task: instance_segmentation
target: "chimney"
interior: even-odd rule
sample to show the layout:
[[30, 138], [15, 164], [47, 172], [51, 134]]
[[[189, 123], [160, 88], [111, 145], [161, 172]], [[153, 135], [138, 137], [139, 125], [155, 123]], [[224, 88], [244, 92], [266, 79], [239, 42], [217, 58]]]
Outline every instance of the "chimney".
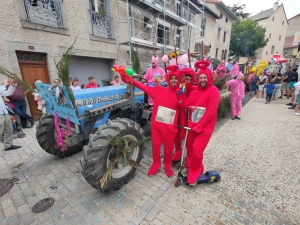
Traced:
[[278, 2], [279, 1], [275, 2], [273, 7], [273, 11], [277, 10], [278, 6]]

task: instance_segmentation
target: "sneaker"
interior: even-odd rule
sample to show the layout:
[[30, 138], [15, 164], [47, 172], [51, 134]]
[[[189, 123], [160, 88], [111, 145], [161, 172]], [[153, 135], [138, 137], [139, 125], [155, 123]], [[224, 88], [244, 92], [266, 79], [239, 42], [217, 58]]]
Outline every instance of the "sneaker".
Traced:
[[279, 96], [281, 97], [277, 97], [280, 99], [282, 99], [282, 96]]
[[235, 120], [235, 117], [231, 117], [232, 120]]
[[295, 109], [296, 105], [294, 105], [288, 108], [289, 109]]
[[241, 120], [241, 118], [237, 116], [236, 116], [233, 118], [240, 120]]
[[289, 103], [285, 105], [292, 106], [293, 106], [293, 103]]
[[264, 103], [267, 104], [267, 102]]
[[28, 120], [31, 124], [29, 125], [34, 126], [35, 122], [34, 119], [30, 119]]
[[300, 116], [300, 113], [292, 113], [295, 115]]
[[4, 149], [4, 151], [15, 150], [19, 148], [21, 148], [21, 146], [13, 145], [8, 148]]

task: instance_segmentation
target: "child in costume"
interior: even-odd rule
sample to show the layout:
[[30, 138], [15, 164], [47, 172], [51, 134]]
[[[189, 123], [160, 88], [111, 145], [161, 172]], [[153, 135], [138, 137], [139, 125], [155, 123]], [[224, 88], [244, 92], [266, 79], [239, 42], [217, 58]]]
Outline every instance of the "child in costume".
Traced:
[[190, 185], [194, 185], [197, 183], [197, 179], [204, 171], [203, 158], [203, 154], [206, 147], [209, 141], [215, 126], [217, 118], [217, 111], [220, 100], [220, 93], [217, 87], [213, 86], [213, 79], [211, 71], [207, 67], [209, 66], [209, 62], [205, 60], [200, 60], [195, 63], [196, 68], [200, 69], [196, 75], [197, 90], [191, 92], [188, 98], [184, 101], [179, 101], [181, 107], [189, 110], [194, 107], [200, 107], [205, 108], [205, 112], [198, 122], [194, 121], [188, 121], [188, 127], [192, 128], [192, 132], [189, 132], [187, 143], [187, 155], [185, 167], [189, 168], [187, 180]]
[[275, 88], [274, 80], [270, 79], [269, 80], [269, 81], [266, 85], [266, 103], [264, 104], [270, 103], [270, 102], [272, 98], [273, 93]]
[[147, 93], [154, 101], [152, 117], [151, 129], [152, 145], [152, 151], [153, 163], [149, 170], [148, 175], [151, 176], [155, 175], [158, 171], [161, 165], [160, 156], [160, 147], [162, 143], [164, 146], [164, 161], [165, 171], [168, 177], [173, 176], [172, 165], [172, 151], [174, 147], [175, 138], [178, 132], [177, 124], [179, 112], [179, 106], [176, 91], [178, 91], [179, 86], [180, 82], [180, 74], [177, 65], [167, 66], [168, 72], [167, 76], [168, 88], [163, 87], [159, 85], [152, 87], [144, 85], [141, 83], [134, 80], [130, 77], [125, 74], [120, 73], [122, 79], [126, 84], [131, 84]]
[[[190, 68], [184, 68], [179, 71], [181, 75], [185, 77], [185, 85], [186, 89], [184, 93], [179, 95], [178, 94], [178, 98], [183, 100], [187, 98], [190, 94], [190, 93], [198, 88], [194, 84], [195, 80], [194, 79], [194, 70]], [[185, 130], [179, 128], [178, 133], [175, 142], [175, 150], [174, 154], [172, 158], [172, 161], [176, 162], [180, 160], [182, 153], [182, 141], [184, 137]], [[179, 115], [178, 124], [182, 126], [186, 126], [187, 124], [187, 119], [186, 110], [181, 108], [179, 112]]]
[[226, 85], [231, 88], [231, 98], [230, 96], [231, 112], [232, 120], [236, 119], [240, 120], [240, 118], [239, 116], [242, 110], [242, 99], [244, 98], [245, 90], [245, 86], [243, 80], [244, 74], [240, 72], [239, 72], [236, 78], [236, 79], [226, 82]]

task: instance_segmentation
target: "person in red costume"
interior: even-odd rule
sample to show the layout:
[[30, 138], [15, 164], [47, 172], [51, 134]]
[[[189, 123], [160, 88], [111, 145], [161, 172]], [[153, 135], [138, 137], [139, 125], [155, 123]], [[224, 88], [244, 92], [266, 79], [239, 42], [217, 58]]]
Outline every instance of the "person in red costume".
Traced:
[[165, 171], [168, 177], [173, 176], [172, 165], [172, 151], [174, 147], [175, 138], [178, 132], [177, 124], [179, 111], [179, 105], [176, 93], [179, 87], [180, 81], [180, 74], [177, 65], [168, 66], [169, 73], [167, 75], [168, 88], [163, 87], [159, 85], [155, 87], [147, 86], [139, 82], [132, 79], [132, 78], [125, 74], [120, 73], [122, 79], [125, 83], [134, 85], [136, 87], [142, 90], [151, 97], [154, 101], [152, 117], [151, 129], [152, 145], [152, 151], [153, 163], [150, 168], [148, 174], [150, 176], [154, 176], [158, 171], [161, 165], [160, 156], [160, 147], [162, 143], [164, 146], [164, 161]]
[[196, 75], [197, 90], [191, 92], [188, 98], [183, 101], [179, 101], [181, 107], [188, 110], [190, 106], [202, 107], [206, 109], [201, 119], [197, 122], [193, 122], [188, 119], [188, 127], [192, 128], [192, 131], [188, 133], [187, 146], [187, 155], [185, 167], [189, 169], [188, 174], [187, 181], [190, 185], [194, 185], [197, 183], [197, 179], [204, 171], [203, 158], [203, 154], [213, 132], [216, 123], [217, 117], [217, 111], [220, 100], [220, 93], [218, 89], [213, 85], [213, 79], [211, 71], [207, 67], [209, 66], [209, 62], [205, 60], [200, 60], [195, 63], [195, 67], [199, 68], [198, 72]]
[[[198, 87], [194, 85], [195, 80], [194, 79], [194, 70], [190, 68], [184, 68], [179, 71], [181, 75], [185, 77], [185, 79], [186, 89], [184, 93], [178, 95], [179, 99], [184, 99], [188, 97], [192, 91], [196, 90], [197, 88]], [[185, 130], [181, 129], [179, 129], [175, 141], [175, 150], [174, 154], [172, 158], [172, 161], [177, 162], [181, 159], [182, 151], [182, 141], [184, 137]], [[182, 126], [186, 126], [187, 124], [187, 119], [186, 110], [181, 108], [179, 112], [179, 115], [178, 124]]]

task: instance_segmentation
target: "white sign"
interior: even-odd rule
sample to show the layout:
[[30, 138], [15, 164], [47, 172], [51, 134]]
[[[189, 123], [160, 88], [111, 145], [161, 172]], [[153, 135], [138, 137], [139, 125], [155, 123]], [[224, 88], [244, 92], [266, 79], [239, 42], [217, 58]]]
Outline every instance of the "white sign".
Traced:
[[298, 44], [300, 41], [300, 32], [296, 32], [294, 38], [293, 45], [298, 45]]

